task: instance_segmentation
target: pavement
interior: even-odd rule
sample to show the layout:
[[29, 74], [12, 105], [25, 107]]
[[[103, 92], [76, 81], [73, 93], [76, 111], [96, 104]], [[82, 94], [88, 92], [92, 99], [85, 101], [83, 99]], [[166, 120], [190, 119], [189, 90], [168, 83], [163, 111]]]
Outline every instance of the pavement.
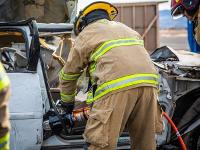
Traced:
[[185, 29], [167, 29], [165, 30], [160, 30], [160, 47], [166, 45], [171, 47], [176, 50], [189, 50], [189, 47], [187, 37], [187, 30]]

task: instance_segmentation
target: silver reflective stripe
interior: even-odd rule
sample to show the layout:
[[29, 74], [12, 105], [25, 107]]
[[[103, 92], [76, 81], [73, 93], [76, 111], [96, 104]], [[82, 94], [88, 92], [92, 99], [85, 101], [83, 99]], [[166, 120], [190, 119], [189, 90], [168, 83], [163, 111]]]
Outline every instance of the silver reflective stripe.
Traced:
[[139, 40], [138, 38], [123, 38], [125, 39], [121, 39], [108, 41], [104, 43], [91, 55], [90, 60], [92, 63], [90, 65], [89, 70], [90, 74], [94, 72], [96, 69], [96, 63], [97, 59], [106, 53], [113, 48], [121, 46], [139, 45], [144, 45], [143, 40]]
[[156, 86], [158, 85], [158, 75], [154, 74], [133, 74], [135, 75], [124, 76], [126, 77], [118, 78], [118, 79], [107, 82], [99, 86], [96, 91], [94, 96], [94, 98], [90, 92], [88, 95], [87, 103], [91, 103], [96, 100], [109, 93], [116, 90], [130, 86], [132, 86], [142, 84], [150, 84]]
[[77, 80], [81, 74], [70, 74], [64, 73], [64, 72], [63, 68], [60, 72], [60, 77], [62, 80], [69, 81]]
[[129, 45], [143, 45], [143, 40], [141, 40], [134, 38], [126, 38], [128, 39], [123, 39], [113, 40], [106, 42], [93, 54], [92, 55], [90, 59], [91, 61], [95, 61], [101, 56], [106, 53], [106, 52], [114, 47]]
[[90, 74], [91, 73], [95, 71], [96, 69], [96, 63], [94, 61], [91, 65], [90, 63], [89, 70]]
[[136, 81], [143, 81], [140, 83], [148, 83], [149, 80], [150, 82], [153, 81], [157, 82], [157, 78], [153, 77], [137, 77], [135, 78], [131, 78], [121, 81], [111, 84], [108, 84], [110, 85], [103, 87], [105, 88], [99, 89], [102, 87], [100, 86], [95, 93], [95, 97], [96, 97], [102, 93], [106, 91], [113, 91], [113, 89], [120, 89], [121, 86], [123, 86], [122, 89], [125, 85], [126, 88], [126, 84], [128, 86], [134, 85], [135, 82], [137, 85]]
[[74, 100], [76, 93], [76, 92], [73, 94], [67, 95], [69, 94], [65, 94], [61, 92], [61, 100], [64, 102], [70, 102]]

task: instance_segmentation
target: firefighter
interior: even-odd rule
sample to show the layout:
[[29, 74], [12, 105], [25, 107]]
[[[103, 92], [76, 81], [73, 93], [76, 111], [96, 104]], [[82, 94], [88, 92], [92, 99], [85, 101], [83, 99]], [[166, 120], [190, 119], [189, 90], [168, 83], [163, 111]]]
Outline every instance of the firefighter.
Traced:
[[88, 98], [86, 102], [93, 105], [92, 106], [83, 136], [88, 146], [88, 150], [96, 150], [100, 149], [105, 150], [115, 150], [120, 135], [126, 126], [131, 138], [131, 145], [132, 149], [143, 150], [156, 150], [155, 137], [155, 133], [161, 133], [163, 129], [161, 110], [157, 101], [158, 96], [157, 94], [158, 76], [156, 71], [146, 50], [145, 50], [143, 41], [140, 35], [135, 31], [121, 23], [113, 21], [113, 20], [118, 14], [117, 8], [111, 4], [106, 2], [94, 2], [86, 7], [83, 11], [80, 11], [79, 15], [76, 19], [74, 25], [74, 31], [77, 36], [70, 52], [66, 63], [60, 74], [60, 80], [62, 107], [68, 113], [72, 113], [74, 106], [74, 101], [76, 93], [76, 84], [78, 79], [85, 68], [88, 70], [92, 87], [88, 93]]
[[9, 140], [10, 134], [9, 130], [10, 126], [8, 115], [8, 105], [9, 91], [9, 87], [10, 83], [7, 75], [6, 74], [2, 64], [0, 62], [0, 150], [9, 150]]
[[200, 12], [199, 8], [200, 0], [172, 0], [171, 3], [171, 15], [176, 19], [181, 17], [184, 16], [191, 21], [193, 21], [195, 25], [195, 30], [194, 28], [195, 34], [195, 38], [199, 45], [200, 43], [200, 22], [199, 24], [200, 16]]

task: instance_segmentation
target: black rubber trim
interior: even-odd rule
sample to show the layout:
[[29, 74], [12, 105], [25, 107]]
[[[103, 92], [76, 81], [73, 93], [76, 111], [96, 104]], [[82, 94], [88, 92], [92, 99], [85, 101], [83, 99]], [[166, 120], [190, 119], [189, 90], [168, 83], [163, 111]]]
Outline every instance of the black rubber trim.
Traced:
[[[86, 144], [85, 143], [83, 139], [82, 135], [71, 135], [73, 136], [68, 136], [68, 140], [66, 140], [69, 145], [55, 146], [42, 147], [42, 149], [40, 150], [56, 150], [71, 149], [77, 149], [84, 148], [82, 147]], [[123, 133], [122, 137], [121, 135], [118, 141], [117, 148], [118, 149], [124, 149], [122, 150], [128, 149], [130, 150], [130, 139], [128, 135], [127, 137], [127, 133]], [[127, 148], [122, 148], [125, 147]]]
[[49, 99], [50, 107], [51, 108], [53, 108], [55, 112], [62, 124], [64, 130], [67, 135], [68, 132], [67, 128], [66, 126], [62, 118], [62, 117], [57, 110], [56, 105], [55, 107], [55, 102], [54, 102], [50, 91], [50, 87], [48, 83], [47, 73], [46, 71], [44, 62], [41, 55], [40, 54], [40, 59], [42, 68], [43, 76], [44, 76], [44, 80], [47, 92], [47, 95]]
[[30, 50], [29, 46], [29, 43], [27, 35], [25, 31], [19, 28], [9, 28], [9, 26], [7, 26], [4, 28], [3, 29], [0, 25], [0, 31], [3, 32], [9, 31], [12, 32], [18, 32], [22, 33], [23, 37], [25, 40], [25, 46], [27, 51], [26, 53], [27, 55], [29, 48]]
[[0, 26], [24, 26], [25, 24], [25, 26], [30, 24], [33, 20], [36, 20], [33, 18], [31, 18], [29, 19], [16, 22], [0, 22]]
[[31, 26], [32, 28], [31, 33], [33, 38], [31, 42], [30, 50], [28, 56], [28, 70], [32, 71], [36, 71], [39, 57], [40, 53], [40, 48], [39, 35], [37, 27], [36, 22], [37, 21], [33, 20]]

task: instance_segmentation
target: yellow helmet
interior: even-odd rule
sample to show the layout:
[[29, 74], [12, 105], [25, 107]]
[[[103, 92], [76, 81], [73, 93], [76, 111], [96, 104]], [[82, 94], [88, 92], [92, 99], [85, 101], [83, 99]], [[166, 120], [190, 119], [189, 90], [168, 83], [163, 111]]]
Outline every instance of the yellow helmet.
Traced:
[[[77, 36], [84, 28], [86, 26], [90, 23], [94, 21], [95, 21], [94, 19], [92, 20], [91, 18], [89, 22], [87, 22], [86, 16], [87, 16], [93, 12], [95, 12], [99, 14], [100, 14], [100, 11], [106, 13], [108, 17], [104, 17], [110, 20], [112, 20], [117, 16], [118, 12], [117, 8], [113, 5], [107, 2], [99, 1], [95, 2], [94, 2], [87, 6], [81, 11], [80, 11], [78, 16], [75, 20], [74, 27], [74, 31]], [[96, 17], [96, 20], [99, 19], [103, 19], [103, 16], [102, 18], [98, 17]], [[98, 12], [96, 11], [101, 10]], [[95, 16], [97, 16], [96, 14]]]

